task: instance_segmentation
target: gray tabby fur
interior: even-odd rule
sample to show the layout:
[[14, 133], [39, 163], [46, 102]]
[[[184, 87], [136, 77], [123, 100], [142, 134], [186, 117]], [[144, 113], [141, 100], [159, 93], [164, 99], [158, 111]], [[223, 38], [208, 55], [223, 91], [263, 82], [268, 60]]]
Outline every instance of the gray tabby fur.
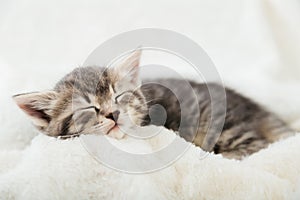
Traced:
[[[225, 157], [239, 159], [265, 148], [271, 143], [294, 134], [292, 130], [279, 118], [256, 103], [226, 87], [226, 97], [222, 96], [220, 91], [224, 88], [217, 84], [211, 83], [207, 85], [190, 81], [189, 82], [197, 97], [196, 101], [189, 98], [190, 94], [182, 86], [182, 80], [170, 79], [155, 80], [155, 82], [177, 87], [176, 97], [169, 89], [158, 84], [147, 84], [140, 86], [138, 70], [141, 51], [136, 51], [115, 68], [87, 67], [78, 68], [69, 73], [57, 84], [53, 90], [42, 92], [15, 95], [14, 99], [19, 107], [32, 119], [34, 125], [42, 132], [50, 136], [66, 138], [83, 134], [98, 133], [107, 134], [116, 138], [121, 138], [125, 136], [118, 130], [118, 126], [143, 126], [151, 123], [159, 126], [160, 113], [153, 112], [151, 121], [147, 110], [156, 104], [161, 104], [166, 110], [167, 117], [165, 127], [179, 132], [180, 136], [193, 143], [205, 150], [220, 153]], [[227, 111], [224, 125], [222, 119], [222, 114], [218, 108], [222, 106], [225, 97]], [[215, 104], [213, 111], [210, 99], [211, 94], [221, 100]], [[208, 87], [212, 89], [212, 93], [208, 93]], [[182, 101], [179, 107], [178, 98]], [[200, 113], [196, 112], [198, 106]], [[212, 123], [209, 122], [212, 117]]]

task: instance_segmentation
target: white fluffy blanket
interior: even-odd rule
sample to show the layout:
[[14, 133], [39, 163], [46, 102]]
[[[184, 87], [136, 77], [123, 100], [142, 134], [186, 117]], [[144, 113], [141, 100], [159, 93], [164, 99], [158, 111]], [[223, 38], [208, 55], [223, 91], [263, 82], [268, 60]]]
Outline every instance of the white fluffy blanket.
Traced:
[[[300, 134], [280, 142], [273, 144], [267, 149], [261, 151], [240, 162], [223, 158], [219, 155], [210, 154], [205, 158], [201, 159], [202, 150], [192, 145], [188, 149], [177, 161], [170, 166], [156, 172], [143, 174], [130, 174], [119, 172], [104, 166], [95, 160], [85, 149], [82, 145], [79, 138], [68, 140], [58, 140], [40, 134], [32, 140], [31, 146], [22, 151], [0, 151], [0, 199], [26, 199], [30, 200], [39, 199], [155, 199], [276, 199], [290, 199], [299, 197], [300, 191], [299, 183], [300, 177]], [[173, 132], [166, 130], [150, 140], [137, 140], [130, 138], [117, 141], [110, 139], [117, 147], [142, 153], [168, 143], [176, 137]]]

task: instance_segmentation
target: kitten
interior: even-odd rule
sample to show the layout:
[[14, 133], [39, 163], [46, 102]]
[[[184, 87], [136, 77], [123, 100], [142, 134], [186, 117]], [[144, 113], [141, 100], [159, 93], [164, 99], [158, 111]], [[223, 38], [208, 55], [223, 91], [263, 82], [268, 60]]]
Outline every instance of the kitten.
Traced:
[[[89, 67], [77, 68], [67, 75], [50, 91], [20, 94], [13, 97], [19, 107], [31, 118], [34, 125], [42, 132], [50, 136], [65, 138], [82, 134], [99, 133], [106, 134], [121, 139], [124, 135], [118, 130], [120, 125], [130, 127], [137, 125], [141, 126], [152, 124], [157, 124], [155, 118], [160, 118], [160, 113], [152, 112], [152, 122], [147, 109], [156, 104], [162, 105], [166, 110], [167, 117], [165, 127], [179, 132], [182, 137], [207, 151], [219, 153], [228, 158], [242, 159], [243, 157], [258, 151], [276, 140], [295, 134], [282, 120], [255, 103], [232, 90], [226, 88], [227, 111], [224, 124], [220, 138], [217, 129], [223, 125], [220, 113], [212, 111], [210, 95], [220, 95], [223, 88], [217, 84], [211, 83], [207, 85], [190, 81], [189, 82], [197, 97], [197, 101], [191, 101], [185, 89], [181, 88], [184, 80], [168, 79], [155, 80], [156, 84], [145, 84], [140, 87], [139, 74], [139, 63], [141, 51], [137, 50], [120, 64], [114, 68]], [[176, 97], [168, 88], [161, 85], [176, 85], [180, 94]], [[195, 113], [196, 107], [200, 107], [200, 113]], [[209, 93], [208, 88], [212, 88], [213, 94]], [[182, 100], [180, 107], [178, 97]], [[213, 122], [209, 124], [211, 117]], [[194, 126], [199, 123], [199, 127]], [[216, 103], [215, 108], [219, 107]]]

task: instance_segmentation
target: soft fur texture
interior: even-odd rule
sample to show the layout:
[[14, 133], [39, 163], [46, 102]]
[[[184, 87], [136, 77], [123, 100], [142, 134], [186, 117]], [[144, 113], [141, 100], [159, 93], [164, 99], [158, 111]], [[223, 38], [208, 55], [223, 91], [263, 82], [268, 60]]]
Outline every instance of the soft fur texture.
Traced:
[[[106, 167], [97, 162], [82, 146], [79, 138], [68, 140], [59, 140], [40, 134], [34, 139], [29, 147], [22, 151], [2, 151], [0, 155], [0, 199], [110, 199], [231, 199], [290, 199], [299, 195], [300, 191], [299, 183], [300, 163], [300, 134], [280, 142], [273, 144], [267, 149], [261, 151], [240, 162], [223, 158], [219, 155], [210, 154], [204, 159], [200, 159], [201, 149], [192, 145], [185, 154], [172, 165], [160, 171], [139, 175], [121, 173]], [[129, 150], [134, 149], [143, 152], [169, 141], [175, 137], [173, 132], [166, 130], [150, 141], [129, 139], [121, 140], [114, 143], [118, 146]]]

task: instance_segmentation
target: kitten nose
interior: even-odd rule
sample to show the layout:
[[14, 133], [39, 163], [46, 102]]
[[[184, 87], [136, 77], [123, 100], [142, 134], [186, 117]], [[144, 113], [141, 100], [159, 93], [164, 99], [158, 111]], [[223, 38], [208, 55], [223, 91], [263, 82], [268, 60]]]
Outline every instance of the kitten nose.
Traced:
[[110, 113], [107, 115], [106, 114], [106, 118], [111, 119], [116, 122], [117, 122], [120, 112], [119, 110], [115, 110], [114, 112]]

